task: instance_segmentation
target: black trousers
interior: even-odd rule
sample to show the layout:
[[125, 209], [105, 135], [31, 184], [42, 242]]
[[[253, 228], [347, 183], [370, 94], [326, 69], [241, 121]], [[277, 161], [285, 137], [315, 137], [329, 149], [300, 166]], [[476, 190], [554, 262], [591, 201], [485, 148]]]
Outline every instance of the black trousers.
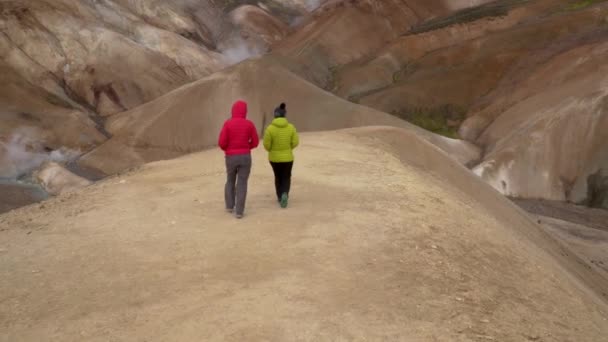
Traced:
[[277, 199], [280, 200], [282, 194], [285, 193], [289, 194], [291, 182], [291, 177], [293, 162], [286, 162], [278, 163], [270, 162], [274, 173], [275, 179], [275, 187], [276, 191]]

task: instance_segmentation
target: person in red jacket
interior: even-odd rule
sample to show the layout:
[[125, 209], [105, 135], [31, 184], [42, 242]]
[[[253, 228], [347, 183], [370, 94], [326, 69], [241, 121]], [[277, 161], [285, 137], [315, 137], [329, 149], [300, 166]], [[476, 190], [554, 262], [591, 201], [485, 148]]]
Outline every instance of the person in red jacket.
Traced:
[[221, 131], [218, 142], [219, 147], [225, 152], [225, 156], [227, 176], [227, 181], [225, 187], [225, 202], [227, 211], [231, 213], [235, 212], [237, 218], [242, 218], [244, 213], [247, 192], [248, 180], [252, 165], [251, 150], [257, 147], [259, 143], [259, 139], [255, 125], [246, 118], [247, 114], [247, 103], [239, 100], [234, 103], [232, 107], [232, 118], [225, 122]]

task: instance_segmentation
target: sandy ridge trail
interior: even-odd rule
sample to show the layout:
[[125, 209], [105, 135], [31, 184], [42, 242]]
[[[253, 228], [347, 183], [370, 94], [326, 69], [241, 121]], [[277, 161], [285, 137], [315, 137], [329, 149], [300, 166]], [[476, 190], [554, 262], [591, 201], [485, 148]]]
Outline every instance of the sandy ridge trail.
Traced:
[[137, 170], [103, 181], [79, 191], [0, 216], [0, 341], [484, 341], [606, 341], [608, 334], [608, 313], [603, 301], [584, 282], [584, 272], [574, 277], [561, 258], [552, 255], [555, 246], [524, 213], [434, 147], [417, 138], [399, 152], [390, 139], [408, 139], [406, 130], [374, 127], [332, 132], [302, 134], [302, 147], [297, 151], [291, 207], [281, 211], [274, 201], [271, 172], [262, 151], [256, 150], [245, 219], [237, 220], [223, 211], [224, 156], [217, 149], [149, 164]]

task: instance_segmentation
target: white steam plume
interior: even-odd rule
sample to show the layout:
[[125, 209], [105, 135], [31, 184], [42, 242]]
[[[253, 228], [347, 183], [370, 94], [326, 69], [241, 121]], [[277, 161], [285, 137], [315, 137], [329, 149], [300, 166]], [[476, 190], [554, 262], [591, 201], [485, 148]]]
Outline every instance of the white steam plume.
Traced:
[[307, 10], [310, 12], [311, 12], [318, 8], [321, 4], [321, 0], [305, 0], [304, 2], [306, 10]]
[[62, 147], [58, 149], [46, 152], [44, 149], [39, 147], [40, 141], [37, 137], [35, 129], [29, 128], [20, 128], [11, 135], [6, 142], [0, 140], [0, 178], [14, 179], [22, 175], [39, 167], [43, 162], [47, 161], [66, 162], [72, 160], [78, 156], [80, 152]]
[[226, 43], [225, 47], [221, 50], [221, 54], [223, 55], [225, 62], [231, 65], [235, 64], [247, 59], [252, 58], [258, 57], [262, 55], [266, 52], [266, 49], [259, 44], [252, 44], [247, 42], [241, 38], [236, 38], [238, 39], [233, 39]]

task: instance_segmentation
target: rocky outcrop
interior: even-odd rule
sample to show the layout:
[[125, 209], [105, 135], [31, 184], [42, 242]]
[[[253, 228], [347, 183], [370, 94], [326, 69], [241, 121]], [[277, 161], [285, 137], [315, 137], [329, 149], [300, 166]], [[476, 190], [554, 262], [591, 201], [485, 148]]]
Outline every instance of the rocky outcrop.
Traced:
[[[489, 1], [448, 1], [444, 0], [408, 1], [345, 0], [347, 1], [327, 1], [303, 21], [296, 32], [273, 46], [273, 53], [295, 63], [291, 68], [301, 76], [326, 89], [333, 89], [337, 84], [340, 68], [350, 63], [360, 64], [372, 58], [382, 49], [417, 25], [427, 20], [452, 13], [460, 9], [481, 4]], [[372, 80], [362, 77], [360, 84], [365, 84]]]
[[91, 184], [91, 182], [70, 172], [61, 165], [55, 162], [45, 162], [34, 174], [34, 178], [50, 195], [58, 195], [64, 193], [73, 191]]
[[[234, 62], [265, 52], [271, 43], [285, 36], [288, 31], [287, 24], [276, 18], [273, 10], [267, 11], [255, 6], [238, 7], [247, 1], [236, 1], [226, 5], [210, 1], [108, 0], [101, 1], [34, 0], [30, 1], [0, 1], [0, 72], [2, 76], [0, 87], [0, 142], [7, 143], [20, 129], [37, 130], [36, 143], [54, 150], [63, 147], [85, 152], [105, 141], [110, 135], [102, 126], [107, 117], [139, 106], [183, 85], [211, 74]], [[280, 4], [284, 12], [291, 8], [301, 15], [306, 13], [301, 4], [296, 2]]]
[[[0, 23], [2, 32], [0, 39], [2, 45], [0, 49], [6, 57], [3, 64], [14, 70], [27, 81], [60, 98], [103, 115], [108, 115], [128, 109], [159, 96], [180, 85], [209, 74], [222, 66], [221, 55], [204, 45], [196, 44], [197, 40], [204, 42], [211, 39], [195, 26], [187, 13], [175, 11], [172, 5], [153, 4], [137, 6], [134, 12], [116, 2], [53, 1], [35, 0], [26, 4], [14, 1], [4, 2]], [[145, 11], [154, 8], [155, 13]]]
[[603, 208], [608, 209], [608, 169], [600, 169], [595, 173], [588, 176], [587, 181], [587, 193], [586, 204], [592, 207]]
[[441, 0], [435, 0], [422, 2], [412, 1], [404, 1], [398, 2], [357, 0], [355, 1], [331, 1], [326, 3], [318, 9], [299, 27], [297, 31], [286, 39], [273, 46], [273, 51], [277, 56], [281, 56], [294, 63], [293, 70], [305, 78], [326, 89], [332, 89], [335, 68], [363, 58], [377, 51], [400, 35], [413, 25], [431, 17], [450, 12]]
[[290, 31], [288, 24], [272, 16], [272, 14], [257, 6], [249, 5], [244, 5], [230, 12], [230, 16], [232, 23], [241, 29], [241, 34], [245, 35], [245, 38], [254, 37], [259, 37], [267, 47], [283, 39]]
[[[483, 12], [477, 11], [477, 19], [463, 24], [459, 22], [462, 18], [449, 16], [440, 20], [434, 20], [438, 24], [432, 25], [432, 21], [415, 26], [407, 33], [399, 37], [372, 55], [369, 59], [341, 66], [336, 70], [334, 87], [333, 91], [343, 97], [358, 101], [364, 99], [372, 106], [388, 111], [401, 109], [405, 101], [394, 96], [392, 103], [380, 103], [374, 100], [374, 94], [388, 93], [391, 89], [405, 86], [410, 77], [415, 77], [415, 73], [431, 67], [432, 63], [421, 65], [424, 61], [424, 57], [432, 52], [445, 51], [442, 61], [433, 61], [437, 67], [452, 60], [456, 63], [462, 61], [446, 55], [450, 53], [450, 48], [457, 49], [462, 45], [466, 46], [463, 50], [467, 49], [471, 46], [480, 45], [474, 41], [512, 27], [545, 10], [547, 5], [540, 8], [515, 7], [500, 16], [489, 15], [485, 16]], [[408, 106], [423, 105], [428, 104], [433, 96], [441, 96], [424, 89], [420, 91], [421, 98], [417, 101], [417, 97], [411, 96], [407, 97]], [[420, 77], [412, 82], [425, 88], [426, 84], [420, 84], [424, 77]], [[433, 78], [431, 82], [436, 83], [435, 77], [440, 77], [439, 73], [424, 76]], [[482, 74], [481, 70], [471, 72], [477, 77]], [[444, 96], [458, 90], [451, 89], [451, 92], [443, 92]], [[472, 42], [467, 47], [466, 41]], [[457, 94], [463, 98], [462, 94]]]
[[499, 191], [509, 196], [571, 201], [578, 203], [589, 201], [588, 177], [606, 163], [608, 146], [608, 114], [605, 103], [608, 32], [608, 3], [571, 5], [551, 0], [530, 2], [505, 0], [424, 22], [413, 27], [409, 33], [369, 56], [335, 68], [333, 91], [349, 100], [406, 118], [415, 114], [429, 119], [446, 106], [458, 109], [464, 115], [447, 121], [459, 127], [458, 135], [483, 149], [483, 159], [473, 170]]
[[502, 87], [495, 91], [501, 94], [492, 94], [488, 105], [478, 112], [472, 114], [463, 125], [461, 130], [465, 136], [475, 136], [474, 129], [482, 133], [474, 141], [485, 148], [484, 161], [474, 170], [501, 192], [511, 196], [571, 201], [577, 203], [588, 201], [588, 193], [592, 190], [587, 178], [608, 162], [608, 80], [605, 76], [608, 69], [608, 63], [605, 57], [608, 52], [608, 33], [605, 39], [568, 50], [553, 57], [547, 62], [522, 71], [521, 79], [514, 86]]

